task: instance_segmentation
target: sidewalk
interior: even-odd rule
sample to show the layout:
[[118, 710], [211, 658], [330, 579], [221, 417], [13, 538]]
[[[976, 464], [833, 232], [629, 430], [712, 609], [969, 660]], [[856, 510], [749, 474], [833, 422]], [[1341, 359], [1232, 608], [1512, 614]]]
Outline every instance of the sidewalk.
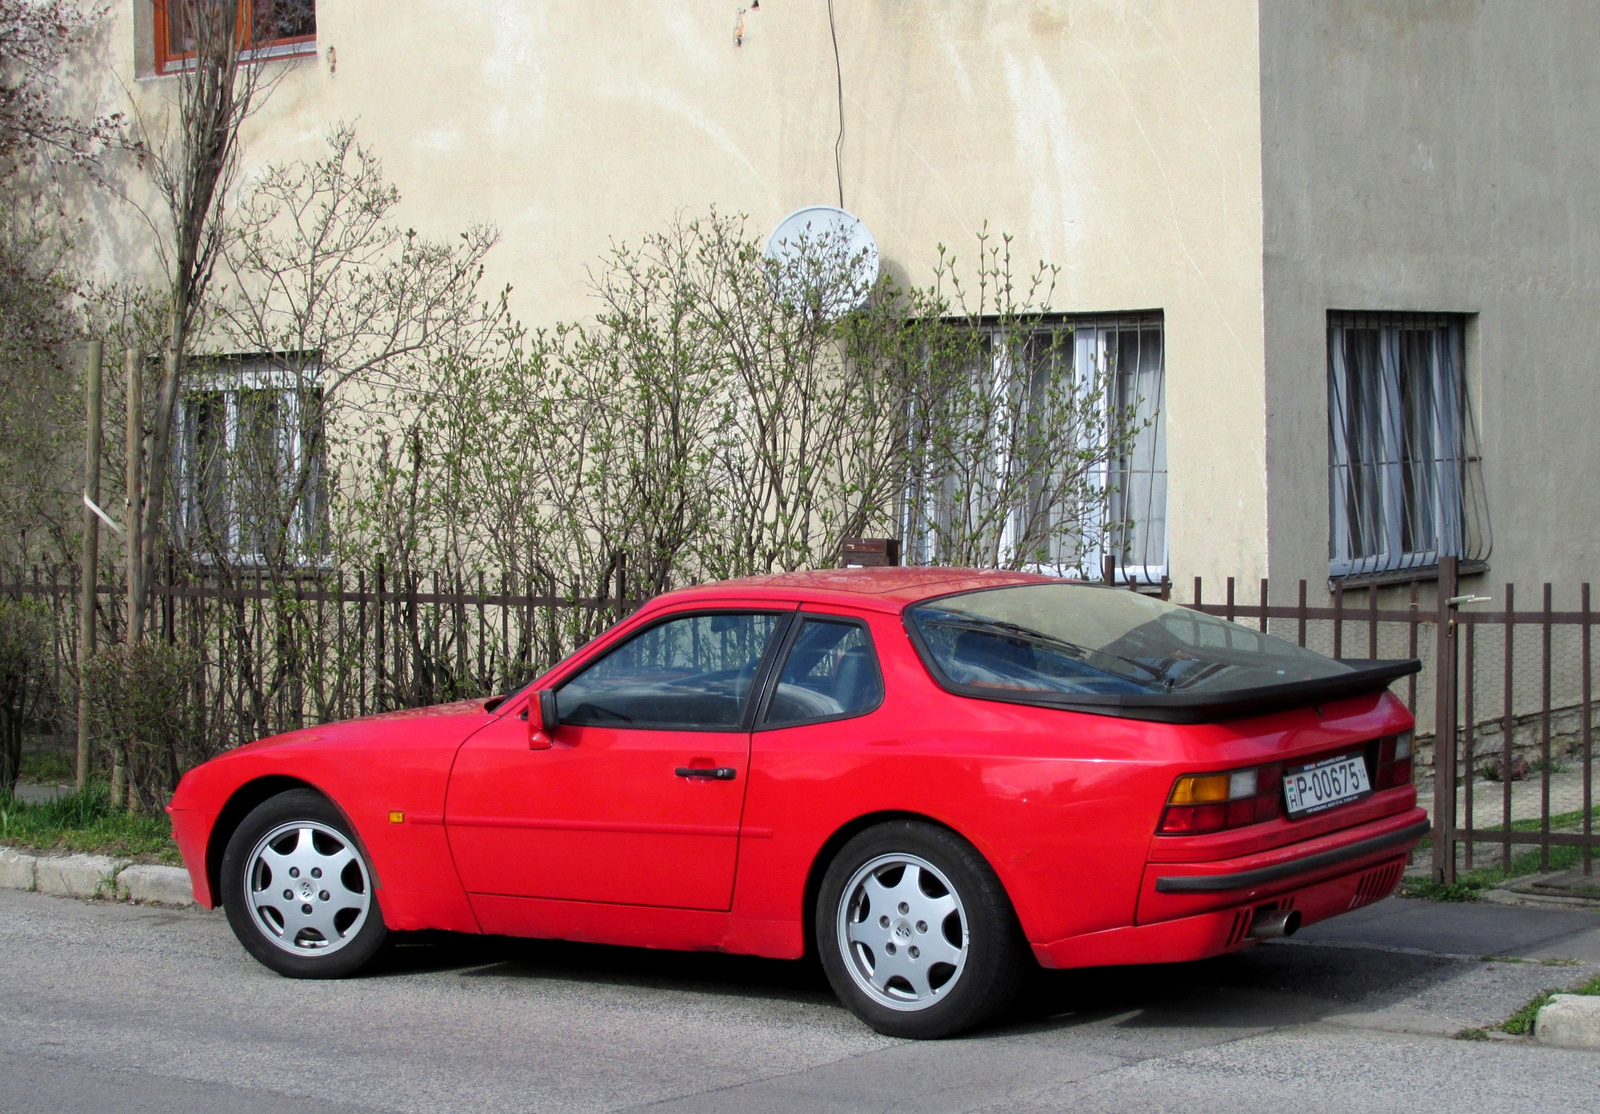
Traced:
[[1390, 898], [1376, 904], [1306, 928], [1292, 939], [1305, 943], [1336, 947], [1361, 947], [1416, 950], [1436, 954], [1474, 957], [1497, 956], [1539, 960], [1564, 959], [1600, 965], [1600, 912], [1480, 903], [1448, 903], [1414, 899]]

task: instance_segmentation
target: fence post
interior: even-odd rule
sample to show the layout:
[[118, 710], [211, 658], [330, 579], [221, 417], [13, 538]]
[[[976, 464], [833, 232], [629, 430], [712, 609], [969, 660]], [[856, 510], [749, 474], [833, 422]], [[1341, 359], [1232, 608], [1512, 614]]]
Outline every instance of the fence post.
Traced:
[[1451, 601], [1457, 593], [1458, 567], [1456, 557], [1444, 556], [1440, 558], [1436, 617], [1434, 782], [1432, 872], [1435, 883], [1453, 884], [1456, 878], [1455, 833], [1456, 790], [1455, 785], [1456, 753], [1456, 681], [1454, 605]]
[[1333, 651], [1332, 656], [1336, 659], [1343, 659], [1344, 584], [1340, 582], [1335, 585], [1333, 595], [1334, 616], [1333, 621]]
[[1550, 814], [1552, 659], [1552, 584], [1546, 581], [1543, 586], [1541, 716], [1540, 723], [1541, 817], [1540, 872], [1550, 872]]
[[1515, 723], [1514, 701], [1515, 627], [1515, 592], [1513, 583], [1507, 582], [1505, 589], [1504, 659], [1501, 777], [1502, 797], [1502, 830], [1505, 838], [1502, 844], [1502, 869], [1508, 876], [1511, 872], [1512, 844], [1509, 837], [1512, 831], [1512, 770]]
[[1583, 772], [1582, 779], [1583, 808], [1582, 829], [1584, 840], [1581, 853], [1582, 873], [1586, 876], [1592, 875], [1593, 836], [1592, 759], [1591, 605], [1590, 584], [1586, 582], [1581, 585], [1581, 706], [1582, 718], [1581, 737]]
[[[76, 787], [82, 792], [86, 784], [90, 751], [89, 704], [84, 668], [93, 653], [96, 630], [95, 613], [97, 605], [99, 517], [86, 505], [83, 509], [84, 523], [81, 558], [78, 646], [78, 721], [75, 776]], [[84, 495], [98, 505], [101, 499], [100, 474], [102, 443], [102, 419], [103, 347], [101, 340], [90, 343], [86, 379], [86, 409], [87, 431], [85, 455]]]
[[143, 638], [146, 600], [144, 579], [142, 522], [143, 490], [142, 353], [130, 346], [126, 352], [126, 403], [125, 464], [128, 507], [124, 523], [127, 557], [128, 623], [127, 641], [131, 644]]
[[380, 553], [377, 560], [375, 572], [375, 674], [373, 693], [373, 711], [387, 711], [384, 698], [386, 687], [385, 628], [385, 606], [384, 602], [385, 572], [383, 557]]
[[1297, 610], [1297, 633], [1298, 645], [1303, 648], [1307, 645], [1308, 623], [1308, 588], [1307, 581], [1303, 578], [1298, 581]]
[[[124, 518], [127, 590], [127, 627], [126, 640], [130, 647], [142, 637], [144, 608], [142, 573], [142, 387], [142, 353], [131, 345], [125, 351], [126, 397], [125, 460], [127, 508]], [[127, 789], [126, 744], [118, 742], [114, 745], [111, 778], [111, 798], [114, 808], [125, 807]]]

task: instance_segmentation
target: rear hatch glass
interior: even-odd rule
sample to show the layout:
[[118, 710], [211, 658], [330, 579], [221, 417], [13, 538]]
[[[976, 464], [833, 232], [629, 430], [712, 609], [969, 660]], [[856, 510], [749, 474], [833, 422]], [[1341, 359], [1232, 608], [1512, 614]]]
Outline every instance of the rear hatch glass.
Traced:
[[1350, 662], [1332, 659], [1262, 632], [1134, 592], [1074, 583], [1037, 583], [966, 592], [926, 601], [907, 610], [908, 627], [933, 675], [949, 690], [983, 698], [1070, 708], [1138, 718], [1190, 722], [1261, 713], [1277, 707], [1373, 691], [1420, 667], [1415, 661]]

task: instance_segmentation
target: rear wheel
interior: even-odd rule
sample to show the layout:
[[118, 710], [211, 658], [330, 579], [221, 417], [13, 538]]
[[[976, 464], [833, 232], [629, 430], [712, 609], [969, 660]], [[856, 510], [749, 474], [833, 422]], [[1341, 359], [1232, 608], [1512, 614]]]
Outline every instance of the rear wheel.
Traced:
[[885, 1035], [919, 1038], [949, 1037], [991, 1019], [1015, 998], [1026, 959], [1012, 908], [993, 870], [971, 844], [945, 829], [924, 823], [894, 822], [869, 829], [845, 844], [824, 875], [816, 912], [816, 936], [823, 966], [839, 998], [862, 1020]]
[[234, 833], [225, 852], [221, 874], [223, 904], [234, 933], [255, 958], [286, 977], [331, 978], [353, 974], [372, 959], [388, 935], [374, 893], [372, 872], [341, 813], [325, 798], [312, 790], [293, 790], [271, 798], [252, 811]]

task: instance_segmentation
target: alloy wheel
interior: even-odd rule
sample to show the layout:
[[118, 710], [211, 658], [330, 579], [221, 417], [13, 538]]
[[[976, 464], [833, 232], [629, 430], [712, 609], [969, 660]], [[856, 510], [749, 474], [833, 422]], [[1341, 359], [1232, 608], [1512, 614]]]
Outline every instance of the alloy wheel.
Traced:
[[890, 853], [873, 858], [861, 866], [844, 886], [836, 919], [839, 949], [852, 980], [872, 1000], [895, 1011], [923, 1010], [946, 998], [959, 982], [969, 954], [968, 918], [957, 891], [945, 874], [922, 857], [906, 853]]
[[371, 884], [364, 862], [345, 836], [326, 824], [309, 820], [298, 820], [278, 825], [261, 838], [250, 853], [244, 875], [244, 898], [264, 939], [293, 955], [310, 957], [328, 955], [341, 949], [359, 933], [371, 910]]

